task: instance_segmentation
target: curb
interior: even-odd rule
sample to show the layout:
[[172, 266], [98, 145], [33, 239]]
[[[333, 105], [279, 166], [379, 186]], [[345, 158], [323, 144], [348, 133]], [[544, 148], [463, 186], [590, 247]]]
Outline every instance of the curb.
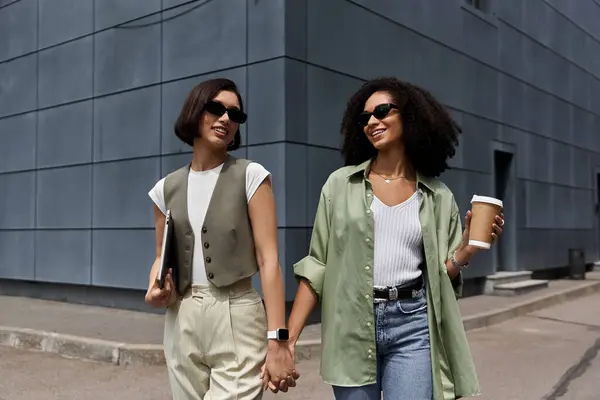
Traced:
[[489, 312], [477, 314], [463, 318], [463, 324], [466, 331], [482, 328], [497, 324], [513, 318], [521, 316], [546, 308], [566, 302], [591, 295], [596, 293], [600, 293], [600, 281], [572, 288], [533, 299], [513, 304], [511, 306], [494, 310]]
[[59, 354], [64, 356], [110, 363], [117, 365], [139, 364], [152, 365], [160, 365], [165, 363], [162, 345], [135, 345], [71, 335], [20, 328], [0, 326], [0, 345], [8, 346], [20, 349], [33, 350]]
[[[140, 364], [145, 365], [163, 365], [165, 361], [162, 345], [130, 344], [111, 341], [30, 329], [0, 326], [0, 345], [21, 349], [34, 350], [58, 354], [69, 357], [86, 359], [120, 365]], [[600, 292], [600, 280], [530, 300], [514, 304], [507, 307], [462, 318], [464, 326], [467, 331], [486, 327], [545, 308]], [[319, 339], [299, 341], [296, 347], [296, 360], [308, 360], [320, 356], [321, 343]]]

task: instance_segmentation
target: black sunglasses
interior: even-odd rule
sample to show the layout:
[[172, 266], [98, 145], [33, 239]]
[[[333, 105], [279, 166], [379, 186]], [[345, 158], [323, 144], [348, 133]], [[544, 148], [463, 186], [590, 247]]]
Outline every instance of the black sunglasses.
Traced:
[[372, 115], [377, 119], [380, 120], [386, 117], [392, 109], [400, 109], [396, 105], [389, 103], [381, 104], [375, 107], [372, 112], [367, 112], [365, 111], [360, 114], [357, 119], [357, 123], [361, 126], [367, 126]]
[[247, 119], [247, 115], [242, 111], [236, 108], [227, 108], [222, 104], [218, 102], [212, 101], [208, 101], [205, 105], [204, 109], [211, 114], [219, 117], [223, 115], [227, 112], [229, 119], [234, 122], [241, 124], [245, 123]]

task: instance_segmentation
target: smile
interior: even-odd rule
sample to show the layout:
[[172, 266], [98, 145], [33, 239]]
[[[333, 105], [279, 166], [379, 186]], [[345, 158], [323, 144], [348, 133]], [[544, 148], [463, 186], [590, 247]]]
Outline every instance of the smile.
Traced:
[[225, 128], [219, 127], [214, 127], [213, 130], [214, 130], [218, 133], [224, 135], [228, 134], [227, 133], [227, 130]]
[[385, 129], [378, 129], [376, 130], [371, 133], [371, 137], [375, 138], [376, 137], [382, 134], [387, 130]]

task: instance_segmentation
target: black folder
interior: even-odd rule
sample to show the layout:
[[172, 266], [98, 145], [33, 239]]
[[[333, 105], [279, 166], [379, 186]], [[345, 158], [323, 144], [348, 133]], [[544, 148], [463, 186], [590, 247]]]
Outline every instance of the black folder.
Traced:
[[158, 274], [157, 275], [157, 280], [158, 286], [162, 289], [164, 286], [166, 278], [169, 268], [171, 268], [175, 274], [174, 266], [172, 262], [174, 259], [173, 255], [174, 253], [174, 246], [173, 221], [171, 215], [171, 211], [167, 210], [164, 227], [163, 236], [161, 255]]

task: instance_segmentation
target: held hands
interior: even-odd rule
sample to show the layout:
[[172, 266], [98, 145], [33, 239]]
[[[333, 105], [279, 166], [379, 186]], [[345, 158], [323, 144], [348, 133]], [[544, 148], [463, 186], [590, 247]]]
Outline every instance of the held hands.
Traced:
[[289, 387], [296, 387], [296, 381], [300, 376], [294, 367], [295, 362], [294, 357], [294, 343], [290, 341], [286, 342], [280, 342], [269, 339], [269, 345], [265, 363], [262, 367], [260, 377], [262, 380], [264, 390], [270, 389], [273, 393], [277, 393], [278, 391], [287, 392]]
[[[470, 210], [466, 212], [465, 221], [465, 225], [461, 244], [457, 252], [457, 258], [460, 258], [460, 262], [468, 262], [470, 258], [480, 250], [479, 248], [471, 245], [469, 245], [469, 235], [471, 218], [472, 214]], [[504, 224], [504, 217], [503, 213], [501, 213], [495, 217], [495, 221], [492, 225], [493, 230], [492, 234], [492, 238], [494, 242], [498, 239], [503, 230], [502, 228]]]
[[147, 292], [145, 298], [146, 303], [154, 307], [166, 307], [174, 303], [176, 299], [176, 294], [175, 285], [172, 278], [172, 269], [169, 270], [166, 276], [164, 287], [161, 289], [158, 284], [157, 280], [149, 287]]

